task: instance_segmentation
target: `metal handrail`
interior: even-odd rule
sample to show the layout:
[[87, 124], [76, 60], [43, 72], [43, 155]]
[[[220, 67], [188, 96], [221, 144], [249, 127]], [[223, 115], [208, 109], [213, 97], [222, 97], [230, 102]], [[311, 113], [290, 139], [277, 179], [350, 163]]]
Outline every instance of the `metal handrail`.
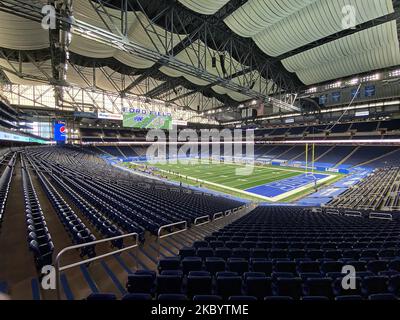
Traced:
[[345, 211], [345, 216], [356, 217], [362, 217], [362, 213], [358, 211], [348, 210]]
[[390, 213], [371, 212], [369, 215], [369, 218], [372, 219], [378, 219], [389, 220], [393, 220], [393, 215]]
[[[187, 221], [181, 221], [179, 222], [178, 222], [162, 226], [158, 229], [158, 231], [157, 235], [158, 235], [157, 239], [158, 249], [157, 253], [158, 261], [160, 258], [160, 241], [165, 238], [181, 233], [187, 231]], [[165, 229], [171, 227], [179, 225], [180, 225], [182, 224], [184, 225], [184, 229], [180, 230], [161, 236], [161, 232]]]
[[[211, 222], [210, 217], [209, 215], [204, 215], [206, 216], [199, 217], [194, 220], [194, 224], [195, 226], [199, 226], [207, 224]], [[204, 219], [208, 219], [206, 221], [199, 223], [197, 222]]]
[[222, 219], [224, 216], [223, 212], [217, 212], [219, 213], [215, 213], [213, 216], [213, 219], [214, 221]]
[[[61, 276], [60, 272], [74, 267], [104, 258], [112, 255], [138, 247], [139, 245], [138, 241], [139, 237], [138, 233], [132, 233], [109, 238], [97, 240], [90, 242], [77, 245], [70, 246], [63, 249], [58, 253], [55, 260], [55, 264], [57, 284], [57, 297], [59, 301], [61, 298], [61, 283], [60, 276]], [[97, 244], [111, 241], [123, 238], [130, 237], [135, 235], [135, 244], [121, 249], [115, 250], [111, 252], [97, 256], [74, 263], [60, 267], [60, 263], [61, 257], [64, 253], [72, 250]]]
[[336, 215], [340, 215], [340, 212], [338, 210], [334, 209], [328, 209], [327, 208], [326, 213]]

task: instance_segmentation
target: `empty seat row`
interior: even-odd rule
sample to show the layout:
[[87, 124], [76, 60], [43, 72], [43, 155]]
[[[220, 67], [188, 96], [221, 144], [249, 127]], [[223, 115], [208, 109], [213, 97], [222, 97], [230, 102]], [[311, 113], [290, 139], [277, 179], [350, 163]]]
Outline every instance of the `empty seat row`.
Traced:
[[[88, 202], [59, 178], [57, 176], [53, 176], [53, 178], [59, 188], [62, 189], [69, 198], [80, 210], [83, 214], [92, 224], [100, 233], [105, 238], [110, 238], [119, 236], [123, 234], [121, 230], [109, 220], [98, 210]], [[120, 249], [123, 247], [123, 238], [112, 241], [112, 246], [116, 247]]]
[[240, 247], [241, 248], [217, 247], [214, 249], [210, 247], [201, 247], [197, 249], [193, 247], [185, 247], [180, 250], [179, 255], [182, 259], [186, 257], [195, 257], [195, 256], [203, 258], [210, 257], [221, 257], [225, 259], [232, 257], [243, 258], [247, 259], [252, 258], [266, 258], [273, 259], [286, 258], [291, 260], [307, 258], [314, 260], [321, 259], [330, 259], [334, 260], [345, 259], [350, 259], [355, 260], [362, 259], [366, 260], [391, 259], [400, 256], [400, 248], [394, 248], [388, 247], [385, 249], [346, 249], [342, 250], [334, 249], [330, 250], [316, 249], [311, 249], [307, 250], [301, 249], [292, 249], [288, 250], [282, 249], [266, 249], [262, 247], [251, 249]]
[[[149, 294], [130, 293], [123, 296], [121, 300], [128, 301], [150, 301], [154, 298]], [[116, 295], [111, 293], [92, 293], [85, 300], [92, 301], [117, 300]], [[158, 296], [158, 301], [187, 301], [190, 299], [184, 294], [162, 294]], [[368, 300], [375, 301], [395, 301], [399, 300], [394, 294], [374, 294], [369, 296], [368, 295]], [[215, 295], [197, 295], [193, 297], [193, 301], [215, 301], [215, 302], [224, 300], [221, 296]], [[360, 301], [364, 299], [361, 295], [348, 295], [346, 296], [339, 296], [335, 297], [335, 301]], [[249, 302], [259, 300], [254, 296], [245, 296], [242, 295], [238, 296], [230, 296], [227, 301], [244, 301]], [[294, 299], [290, 296], [267, 296], [262, 300], [267, 301], [293, 301]], [[303, 296], [300, 300], [307, 301], [329, 301], [329, 298], [324, 296]]]
[[[91, 232], [82, 221], [65, 201], [59, 193], [42, 172], [39, 171], [34, 167], [37, 174], [40, 182], [60, 221], [69, 235], [71, 239], [74, 244], [82, 244], [92, 242], [96, 240], [95, 236]], [[88, 257], [93, 257], [96, 255], [95, 250], [95, 245], [92, 244], [81, 248], [80, 253], [81, 257], [87, 256]]]
[[52, 241], [50, 233], [47, 227], [46, 220], [40, 205], [35, 189], [34, 189], [29, 171], [26, 167], [23, 158], [21, 158], [22, 168], [21, 168], [23, 188], [24, 193], [25, 211], [27, 230], [27, 236], [29, 248], [33, 253], [36, 267], [39, 271], [44, 265], [52, 265], [52, 257], [54, 250], [54, 245]]
[[215, 276], [208, 272], [202, 271], [194, 271], [185, 276], [180, 271], [166, 271], [157, 276], [153, 271], [138, 271], [128, 276], [127, 289], [129, 293], [143, 293], [152, 295], [169, 294], [185, 294], [190, 297], [198, 295], [219, 295], [226, 299], [230, 296], [245, 295], [254, 296], [260, 299], [266, 296], [289, 296], [295, 299], [299, 299], [304, 296], [324, 296], [329, 298], [346, 295], [359, 295], [366, 297], [372, 294], [390, 293], [396, 296], [400, 295], [400, 273], [392, 276], [367, 276], [363, 278], [354, 277], [354, 286], [347, 288], [343, 288], [342, 278], [335, 278], [311, 275], [303, 278], [291, 276], [290, 274], [280, 273], [273, 277], [267, 277], [265, 273], [253, 272], [247, 272], [242, 276], [234, 272], [217, 272]]
[[172, 258], [160, 259], [158, 266], [159, 273], [166, 270], [182, 270], [183, 274], [187, 274], [191, 271], [208, 271], [214, 274], [219, 271], [233, 271], [242, 274], [249, 271], [263, 272], [270, 274], [273, 272], [284, 272], [299, 273], [310, 272], [323, 274], [327, 274], [333, 272], [342, 272], [343, 267], [347, 265], [353, 266], [354, 270], [358, 272], [364, 272], [368, 271], [377, 274], [380, 272], [400, 272], [400, 258], [392, 260], [373, 260], [368, 262], [360, 260], [326, 260], [328, 259], [316, 260], [300, 259], [296, 261], [292, 261], [285, 259], [280, 259], [270, 260], [263, 258], [253, 258], [249, 261], [242, 258], [229, 258], [225, 260], [219, 257], [207, 257], [204, 260], [198, 257], [186, 257], [181, 261], [176, 258]]
[[8, 163], [2, 174], [0, 178], [0, 228], [2, 223], [6, 204], [7, 201], [10, 188], [12, 177], [14, 170], [16, 158], [16, 153], [11, 154], [13, 155], [8, 155], [3, 158], [6, 162], [8, 159]]

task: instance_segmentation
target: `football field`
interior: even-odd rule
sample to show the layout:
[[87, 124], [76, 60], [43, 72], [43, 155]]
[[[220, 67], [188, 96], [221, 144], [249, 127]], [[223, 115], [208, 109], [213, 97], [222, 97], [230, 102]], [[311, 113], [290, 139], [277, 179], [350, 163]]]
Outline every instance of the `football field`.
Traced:
[[243, 166], [225, 163], [180, 163], [147, 164], [147, 166], [155, 168], [155, 171], [169, 179], [237, 195], [268, 201], [278, 201], [287, 198], [305, 190], [313, 187], [316, 183], [320, 184], [334, 179], [338, 175], [323, 173], [306, 173], [304, 169], [272, 166], [254, 166], [244, 175], [239, 174], [237, 169], [243, 168]]

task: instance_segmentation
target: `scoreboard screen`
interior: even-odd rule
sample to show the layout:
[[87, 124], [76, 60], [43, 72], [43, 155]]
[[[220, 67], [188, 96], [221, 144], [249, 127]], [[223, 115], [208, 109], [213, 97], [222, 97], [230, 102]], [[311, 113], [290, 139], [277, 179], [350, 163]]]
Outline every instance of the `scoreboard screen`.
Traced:
[[128, 113], [123, 113], [123, 127], [138, 128], [159, 129], [172, 130], [172, 117], [167, 115], [161, 115], [150, 113], [145, 114], [140, 112], [132, 112]]

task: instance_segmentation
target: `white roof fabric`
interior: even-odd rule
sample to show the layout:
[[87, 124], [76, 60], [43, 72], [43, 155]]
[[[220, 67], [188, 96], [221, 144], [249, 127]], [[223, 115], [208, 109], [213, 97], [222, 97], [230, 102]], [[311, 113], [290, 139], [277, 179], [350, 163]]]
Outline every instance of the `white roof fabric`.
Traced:
[[[342, 30], [343, 6], [353, 5], [356, 11], [356, 25], [393, 12], [392, 0], [250, 0], [224, 20], [227, 26], [242, 37], [252, 37], [256, 44], [268, 55], [278, 56]], [[399, 64], [399, 45], [395, 20], [326, 44], [293, 56], [282, 61], [284, 66], [291, 72], [295, 72], [301, 80], [308, 85], [354, 74], [387, 67]], [[16, 50], [37, 50], [49, 48], [49, 32], [42, 29], [40, 24], [17, 16], [0, 12], [0, 47]], [[141, 11], [128, 13], [128, 36], [129, 40], [149, 49], [164, 53], [186, 38], [184, 34], [172, 34], [157, 26], [150, 27], [151, 23]], [[220, 55], [224, 55], [227, 75], [233, 75], [247, 67], [230, 57], [228, 53], [216, 51], [206, 47], [203, 42], [198, 41], [176, 55], [176, 59], [197, 68], [204, 68], [205, 71], [221, 78], [225, 77], [221, 68]], [[146, 69], [154, 65], [153, 62], [86, 38], [73, 34], [69, 51], [90, 58], [113, 58], [126, 65], [138, 69]], [[73, 0], [74, 18], [104, 29], [108, 29], [88, 0]], [[272, 92], [273, 82], [265, 80], [257, 71], [236, 77], [232, 81], [243, 86], [254, 82], [253, 90], [266, 94]], [[193, 10], [202, 14], [213, 14], [228, 2], [227, 0], [178, 0], [184, 5]], [[114, 80], [109, 81], [97, 73], [99, 88], [114, 91], [127, 86], [133, 78], [112, 72]], [[209, 82], [164, 66], [159, 70], [170, 77], [182, 77], [199, 86], [207, 86]], [[236, 101], [248, 100], [249, 96], [217, 85], [211, 88], [217, 93], [228, 95]], [[38, 68], [25, 62], [23, 66], [25, 73], [34, 75]], [[73, 68], [69, 68], [67, 81], [78, 81], [79, 76]], [[118, 16], [119, 10], [110, 9], [111, 16], [101, 14], [103, 19], [110, 23], [113, 15]], [[16, 75], [6, 72], [12, 82], [21, 83]], [[212, 65], [212, 57], [216, 57], [216, 66]], [[116, 28], [111, 27], [113, 32], [118, 33]], [[169, 48], [163, 48], [167, 41]], [[114, 21], [118, 27], [120, 21]], [[150, 32], [144, 32], [147, 27]], [[153, 78], [152, 83], [157, 84]]]
[[232, 30], [239, 35], [245, 37], [251, 37], [262, 31], [268, 27], [278, 22], [296, 12], [302, 9], [308, 5], [317, 1], [318, 0], [250, 0], [242, 6], [224, 20], [225, 24]]
[[[42, 29], [40, 24], [20, 17], [0, 12], [0, 39], [2, 47], [18, 50], [35, 50], [49, 48], [49, 38], [48, 31]], [[180, 43], [187, 35], [172, 34], [157, 26], [150, 27], [151, 23], [142, 12], [129, 12], [128, 17], [128, 36], [129, 40], [149, 49], [163, 53]], [[74, 53], [91, 58], [113, 58], [126, 65], [138, 69], [146, 69], [153, 66], [154, 62], [142, 58], [75, 34], [73, 34], [69, 50]], [[205, 44], [199, 41], [178, 54], [175, 58], [195, 67], [199, 67], [199, 58], [206, 71], [217, 76], [224, 77], [219, 60], [222, 53], [225, 57], [225, 65], [229, 76], [245, 68], [227, 54], [205, 48]], [[74, 18], [103, 29], [108, 30], [107, 25], [114, 33], [119, 34], [117, 28], [113, 27], [113, 22], [119, 27], [119, 20], [113, 21], [113, 16], [119, 16], [119, 10], [108, 9], [110, 16], [101, 12], [101, 19], [88, 0], [74, 0], [73, 5]], [[98, 80], [97, 86], [102, 89], [114, 91], [129, 84], [129, 79], [120, 75], [112, 81], [103, 80], [100, 73], [96, 73]], [[163, 66], [160, 71], [171, 77], [184, 77], [194, 84], [201, 86], [209, 85], [209, 83], [196, 77]], [[186, 5], [199, 8], [209, 7], [210, 11], [217, 10], [229, 1], [224, 0], [219, 1], [184, 1]], [[248, 96], [224, 88], [220, 86], [213, 86], [213, 90], [218, 93], [225, 94], [238, 101], [249, 100]], [[254, 89], [258, 88], [265, 91], [273, 86], [267, 84], [266, 80], [261, 78], [259, 73], [255, 79], [256, 84]], [[77, 84], [79, 76], [73, 69], [69, 67], [67, 80]], [[234, 81], [239, 84], [243, 83], [244, 76], [237, 77]], [[212, 67], [212, 57], [216, 57], [217, 61], [216, 67]], [[12, 75], [13, 82], [20, 83], [25, 81], [19, 81]], [[29, 74], [29, 67], [25, 64], [24, 68]], [[201, 58], [197, 51], [200, 45]], [[146, 92], [134, 92], [139, 95]], [[254, 76], [248, 73], [247, 77], [252, 76], [252, 80]], [[168, 48], [163, 47], [168, 43]], [[32, 66], [33, 70], [37, 68]]]
[[0, 46], [3, 47], [15, 50], [34, 50], [45, 49], [49, 47], [49, 33], [41, 27], [41, 25], [33, 21], [14, 15], [2, 12], [0, 12]]
[[300, 79], [307, 85], [339, 78], [350, 75], [393, 66], [400, 64], [400, 55], [399, 44], [396, 21], [392, 21], [381, 25], [367, 29], [293, 56], [283, 60], [282, 62], [286, 69], [297, 74]]
[[266, 54], [276, 57], [283, 54], [343, 30], [343, 21], [346, 21], [346, 15], [343, 10], [350, 6], [354, 8], [355, 16], [355, 24], [358, 25], [390, 13], [394, 12], [392, 0], [316, 0], [278, 0], [274, 1], [250, 0], [245, 5], [238, 9], [231, 15], [225, 19], [225, 23], [235, 32], [243, 36], [252, 37], [255, 42]]
[[219, 10], [226, 4], [230, 1], [228, 0], [179, 0], [180, 3], [191, 10], [201, 14], [210, 15], [214, 14]]
[[[169, 48], [173, 47], [182, 41], [186, 36], [184, 35], [172, 34], [157, 26], [153, 28], [148, 27], [151, 23], [142, 12], [129, 12], [128, 17], [128, 39], [133, 42], [149, 49], [159, 52], [166, 53], [165, 43], [169, 42]], [[151, 67], [154, 62], [127, 53], [103, 44], [93, 40], [89, 40], [80, 36], [74, 35], [70, 46], [70, 51], [84, 56], [96, 58], [108, 58], [113, 57], [122, 63], [134, 68], [143, 69]], [[118, 28], [113, 27], [113, 23], [118, 26], [120, 22], [116, 20], [112, 22], [112, 15], [116, 16], [121, 15], [119, 11], [112, 9], [108, 9], [110, 16], [103, 14], [101, 19], [97, 13], [93, 8], [89, 1], [85, 0], [75, 0], [73, 5], [74, 17], [76, 19], [106, 30], [108, 25], [113, 33], [119, 34]], [[108, 23], [106, 25], [102, 20], [103, 19]], [[147, 34], [145, 28], [149, 29]]]

